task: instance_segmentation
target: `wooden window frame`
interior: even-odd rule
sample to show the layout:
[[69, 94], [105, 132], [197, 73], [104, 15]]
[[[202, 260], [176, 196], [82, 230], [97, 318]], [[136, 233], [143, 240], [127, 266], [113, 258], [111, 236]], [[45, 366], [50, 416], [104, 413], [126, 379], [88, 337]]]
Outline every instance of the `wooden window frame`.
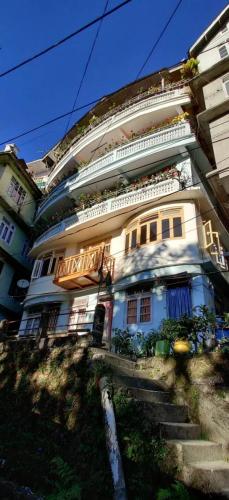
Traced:
[[[136, 294], [132, 296], [128, 296], [126, 300], [126, 322], [127, 326], [130, 325], [143, 324], [147, 324], [151, 323], [152, 319], [152, 294], [146, 293], [139, 293], [141, 294]], [[149, 320], [145, 321], [141, 321], [141, 316], [142, 300], [144, 300], [145, 299], [149, 299]], [[128, 307], [129, 302], [133, 302], [134, 300], [136, 303], [136, 321], [132, 322], [133, 321], [129, 321], [129, 305]]]
[[[136, 249], [144, 246], [158, 243], [162, 241], [184, 239], [185, 237], [184, 216], [184, 212], [183, 207], [172, 207], [174, 208], [163, 209], [156, 212], [158, 214], [157, 219], [154, 213], [145, 218], [140, 218], [133, 224], [126, 228], [125, 237], [125, 253], [128, 254]], [[176, 217], [181, 219], [182, 236], [174, 236], [174, 226], [173, 221]], [[162, 220], [169, 220], [169, 226], [170, 236], [162, 239]], [[154, 241], [150, 241], [150, 227], [151, 223], [157, 223], [157, 237]], [[141, 244], [141, 227], [146, 225], [146, 243]], [[137, 231], [136, 246], [132, 248], [131, 246], [132, 238], [132, 234], [135, 230]], [[126, 246], [126, 242], [129, 235], [128, 248]], [[171, 213], [167, 215], [165, 214], [171, 212]]]

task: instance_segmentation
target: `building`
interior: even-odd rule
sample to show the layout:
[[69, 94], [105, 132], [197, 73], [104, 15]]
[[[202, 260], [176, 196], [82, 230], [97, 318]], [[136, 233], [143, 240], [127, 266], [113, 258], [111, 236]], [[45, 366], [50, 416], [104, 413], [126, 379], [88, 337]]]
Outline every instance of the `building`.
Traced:
[[51, 152], [50, 155], [45, 155], [43, 158], [32, 161], [27, 164], [28, 171], [32, 177], [35, 183], [42, 192], [45, 192], [48, 180], [48, 178], [54, 164], [55, 156], [53, 160], [52, 156], [53, 156]]
[[225, 8], [202, 34], [189, 50], [190, 57], [198, 59], [199, 63], [198, 67], [199, 73], [192, 81], [191, 85], [197, 104], [197, 117], [199, 138], [213, 167], [211, 171], [207, 173], [207, 179], [215, 194], [216, 203], [228, 228], [229, 206], [229, 157], [228, 153], [229, 149], [229, 4]]
[[22, 333], [37, 333], [45, 316], [47, 332], [70, 332], [76, 329], [91, 328], [98, 321], [103, 324], [104, 338], [110, 339], [112, 329], [128, 327], [132, 332], [139, 330], [146, 332], [159, 327], [162, 319], [192, 312], [193, 307], [205, 304], [220, 313], [228, 307], [228, 283], [227, 260], [224, 254], [229, 248], [228, 234], [214, 206], [214, 193], [209, 188], [206, 176], [211, 174], [213, 168], [197, 139], [196, 126], [189, 80], [182, 79], [182, 64], [153, 74], [123, 88], [102, 100], [76, 124], [50, 154], [56, 159], [47, 181], [47, 194], [38, 207], [35, 221], [38, 234], [34, 242], [31, 255], [35, 260], [28, 294], [24, 302], [23, 320], [21, 326]]
[[22, 311], [23, 294], [26, 293], [24, 289], [18, 287], [18, 280], [29, 280], [33, 263], [33, 259], [28, 255], [31, 245], [31, 227], [36, 208], [36, 204], [41, 195], [39, 190], [32, 180], [26, 169], [26, 163], [16, 156], [17, 151], [15, 145], [7, 145], [4, 152], [0, 152], [0, 319], [15, 319], [19, 317]]

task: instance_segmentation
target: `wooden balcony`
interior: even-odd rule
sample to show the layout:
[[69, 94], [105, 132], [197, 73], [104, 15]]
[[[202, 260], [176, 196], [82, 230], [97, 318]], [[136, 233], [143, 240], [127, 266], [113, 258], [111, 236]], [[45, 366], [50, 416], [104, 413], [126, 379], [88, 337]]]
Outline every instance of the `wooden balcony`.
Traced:
[[59, 263], [53, 283], [66, 289], [74, 289], [78, 288], [82, 289], [86, 287], [99, 284], [102, 274], [104, 279], [109, 272], [113, 279], [114, 269], [114, 258], [104, 253], [104, 249], [101, 245], [88, 251], [64, 259]]

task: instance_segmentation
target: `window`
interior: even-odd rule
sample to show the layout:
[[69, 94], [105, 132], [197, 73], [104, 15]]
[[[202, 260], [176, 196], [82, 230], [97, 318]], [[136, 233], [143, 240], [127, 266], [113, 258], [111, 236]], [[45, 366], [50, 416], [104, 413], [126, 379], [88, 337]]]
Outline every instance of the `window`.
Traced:
[[84, 307], [78, 308], [80, 307], [73, 307], [70, 314], [69, 319], [69, 331], [73, 331], [77, 329], [77, 328], [81, 329], [86, 328], [88, 327], [87, 323], [89, 323], [88, 320], [88, 314], [86, 308]]
[[139, 219], [126, 230], [125, 251], [127, 253], [139, 246], [149, 243], [161, 241], [168, 239], [182, 238], [184, 236], [183, 223], [183, 209], [177, 208], [166, 209]]
[[32, 273], [32, 279], [34, 279], [45, 276], [55, 274], [58, 266], [61, 261], [63, 258], [63, 252], [60, 252], [62, 253], [44, 255], [43, 260], [39, 259], [35, 261]]
[[192, 314], [191, 293], [190, 288], [187, 284], [186, 286], [171, 286], [167, 288], [166, 296], [167, 310], [168, 317], [171, 319], [179, 319], [181, 316], [186, 315], [191, 316]]
[[6, 243], [9, 245], [11, 243], [15, 228], [14, 225], [11, 224], [9, 220], [4, 217], [3, 217], [1, 222], [0, 223], [0, 239], [2, 239]]
[[219, 48], [219, 54], [221, 59], [222, 59], [228, 56], [228, 51], [226, 46], [224, 44], [223, 46]]
[[229, 96], [229, 74], [228, 74], [224, 76], [222, 82], [223, 80], [223, 84], [225, 91], [226, 95]]
[[1, 260], [0, 263], [0, 275], [2, 271], [3, 270], [4, 264]]
[[36, 314], [38, 315], [33, 315], [32, 317], [28, 317], [26, 324], [25, 331], [26, 334], [29, 335], [37, 335], [39, 332], [41, 318], [40, 314]]
[[140, 322], [149, 322], [151, 318], [151, 312], [150, 301], [150, 297], [145, 297], [140, 299]]
[[127, 300], [127, 324], [145, 323], [151, 321], [151, 296], [145, 296], [140, 295], [135, 298], [131, 298]]
[[55, 333], [56, 327], [60, 309], [60, 305], [54, 305], [52, 306], [51, 306], [48, 314], [47, 331], [49, 333]]
[[127, 305], [127, 324], [136, 323], [137, 323], [137, 299], [130, 299], [132, 300], [128, 300]]
[[15, 178], [15, 177], [12, 176], [7, 192], [11, 199], [12, 198], [14, 200], [17, 205], [22, 205], [24, 201], [26, 196], [26, 192]]

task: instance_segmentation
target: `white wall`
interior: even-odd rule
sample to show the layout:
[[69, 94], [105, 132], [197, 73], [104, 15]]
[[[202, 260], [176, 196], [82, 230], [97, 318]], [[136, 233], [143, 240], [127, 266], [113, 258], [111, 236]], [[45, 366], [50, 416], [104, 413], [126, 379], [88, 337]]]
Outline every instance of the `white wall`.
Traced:
[[[212, 40], [200, 51], [204, 53], [200, 53], [200, 54], [196, 56], [200, 63], [198, 68], [200, 73], [206, 70], [221, 60], [219, 53], [219, 48], [221, 47], [214, 47], [220, 44], [226, 45], [228, 51], [229, 53], [229, 44], [224, 42], [229, 38], [229, 30], [228, 30], [224, 33], [219, 32], [214, 38], [213, 36]], [[212, 50], [207, 50], [210, 49]]]

